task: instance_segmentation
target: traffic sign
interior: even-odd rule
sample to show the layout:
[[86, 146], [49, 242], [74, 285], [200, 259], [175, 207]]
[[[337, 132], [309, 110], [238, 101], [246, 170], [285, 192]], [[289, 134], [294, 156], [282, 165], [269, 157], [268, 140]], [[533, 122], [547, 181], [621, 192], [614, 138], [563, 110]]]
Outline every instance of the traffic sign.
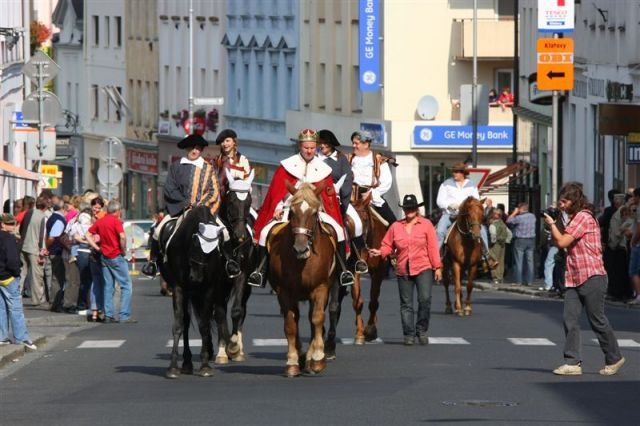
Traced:
[[630, 165], [633, 164], [640, 164], [640, 133], [629, 133], [626, 146], [627, 149], [626, 164]]
[[544, 38], [537, 41], [537, 81], [539, 90], [572, 90], [573, 86], [574, 68], [573, 64], [574, 60], [574, 44], [572, 39], [564, 38]]
[[574, 23], [575, 9], [574, 0], [538, 0], [538, 31], [542, 32], [563, 33], [574, 31]]
[[48, 164], [44, 164], [40, 166], [40, 170], [39, 170], [41, 174], [51, 176], [57, 176], [59, 170], [57, 165]]
[[42, 91], [43, 115], [42, 120], [40, 120], [39, 113], [39, 102], [40, 92], [33, 92], [27, 96], [22, 105], [23, 119], [27, 121], [41, 121], [45, 125], [55, 125], [62, 116], [62, 107], [61, 103], [56, 95], [47, 91]]
[[45, 175], [44, 177], [43, 175], [44, 188], [51, 189], [56, 189], [58, 186], [58, 178], [55, 176], [51, 176]]
[[97, 174], [99, 182], [106, 186], [117, 185], [122, 181], [123, 174], [120, 166], [116, 163], [112, 163], [110, 164], [102, 164], [98, 169]]
[[224, 98], [222, 97], [197, 97], [193, 98], [193, 104], [196, 106], [220, 105], [224, 105]]
[[41, 66], [42, 72], [42, 84], [45, 85], [59, 74], [60, 68], [50, 57], [40, 50], [39, 50], [23, 65], [23, 72], [37, 87], [39, 83], [39, 69]]
[[116, 137], [108, 137], [100, 143], [99, 148], [101, 159], [108, 161], [120, 161], [123, 157], [124, 151], [124, 147], [121, 141]]

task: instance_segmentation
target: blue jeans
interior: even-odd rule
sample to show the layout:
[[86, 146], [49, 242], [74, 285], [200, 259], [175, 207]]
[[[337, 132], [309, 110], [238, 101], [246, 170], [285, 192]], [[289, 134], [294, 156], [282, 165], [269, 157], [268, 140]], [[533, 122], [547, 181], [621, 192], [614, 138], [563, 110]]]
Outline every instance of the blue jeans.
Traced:
[[[437, 238], [439, 247], [441, 247], [443, 243], [447, 233], [447, 231], [452, 222], [449, 214], [444, 211], [436, 227]], [[488, 239], [486, 227], [483, 225], [481, 228], [481, 238], [483, 242], [485, 249], [488, 250]]]
[[[403, 332], [404, 337], [422, 336], [426, 336], [428, 331], [430, 317], [431, 297], [433, 278], [433, 271], [428, 269], [415, 276], [398, 276], [397, 278], [400, 301], [400, 309]], [[413, 296], [414, 287], [417, 288], [418, 305], [417, 318], [414, 326], [414, 319]]]
[[113, 259], [109, 259], [103, 256], [102, 259], [102, 267], [104, 282], [104, 299], [105, 315], [114, 319], [114, 312], [113, 299], [116, 280], [120, 285], [121, 292], [120, 303], [120, 308], [119, 319], [122, 321], [129, 319], [131, 316], [132, 283], [129, 275], [127, 263], [124, 256], [120, 255]]
[[544, 275], [545, 289], [550, 290], [553, 286], [553, 274], [555, 263], [555, 256], [558, 252], [558, 247], [554, 246], [550, 246], [545, 260], [544, 267]]
[[80, 280], [78, 309], [88, 309], [87, 303], [92, 284], [92, 274], [89, 257], [90, 253], [83, 251], [78, 251], [76, 257], [76, 265], [78, 269]]
[[89, 257], [89, 265], [92, 279], [90, 295], [90, 306], [91, 310], [104, 311], [104, 284], [101, 259], [95, 260]]
[[9, 340], [9, 321], [11, 326], [16, 343], [31, 340], [27, 329], [23, 311], [22, 300], [20, 289], [20, 277], [15, 277], [7, 286], [0, 286], [0, 341]]
[[[532, 284], [534, 277], [534, 258], [535, 238], [515, 238], [514, 246], [515, 268], [515, 273], [516, 283], [521, 284]], [[526, 280], [523, 281], [523, 266], [524, 268], [523, 260], [526, 256], [526, 265], [527, 271]]]

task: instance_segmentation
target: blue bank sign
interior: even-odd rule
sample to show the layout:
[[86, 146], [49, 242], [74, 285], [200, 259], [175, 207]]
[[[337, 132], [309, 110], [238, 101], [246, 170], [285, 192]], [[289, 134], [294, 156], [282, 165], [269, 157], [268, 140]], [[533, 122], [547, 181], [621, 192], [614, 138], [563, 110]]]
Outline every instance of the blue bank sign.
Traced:
[[[454, 125], [428, 125], [424, 126], [415, 126], [413, 134], [413, 147], [428, 148], [426, 147], [443, 148], [471, 148], [473, 135], [472, 132], [472, 126]], [[505, 125], [505, 126], [492, 125], [488, 126], [478, 126], [477, 141], [479, 148], [510, 148], [513, 144], [513, 130], [512, 126]]]
[[376, 91], [380, 89], [380, 43], [379, 39], [380, 15], [379, 0], [359, 0], [359, 78], [360, 82], [359, 86], [361, 91]]

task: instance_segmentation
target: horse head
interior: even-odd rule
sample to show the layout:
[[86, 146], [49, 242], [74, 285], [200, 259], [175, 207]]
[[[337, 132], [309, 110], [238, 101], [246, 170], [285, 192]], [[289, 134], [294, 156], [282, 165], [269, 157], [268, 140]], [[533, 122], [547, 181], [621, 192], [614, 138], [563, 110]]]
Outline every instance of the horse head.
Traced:
[[287, 189], [292, 195], [289, 218], [291, 228], [294, 235], [294, 242], [293, 246], [297, 259], [306, 259], [310, 256], [313, 237], [318, 226], [319, 220], [318, 214], [322, 205], [319, 195], [324, 188], [323, 183], [317, 187], [308, 183], [303, 183], [297, 190], [290, 182], [285, 182]]
[[229, 184], [225, 195], [221, 213], [223, 218], [226, 222], [232, 240], [237, 244], [244, 242], [250, 238], [247, 231], [247, 220], [250, 216], [250, 209], [252, 201], [250, 190], [251, 190], [251, 184], [255, 174], [253, 169], [246, 180], [236, 179], [226, 170], [227, 179]]
[[483, 204], [484, 200], [478, 200], [470, 196], [460, 206], [457, 220], [459, 231], [464, 235], [471, 235], [475, 241], [480, 241], [481, 237], [481, 229], [484, 218], [484, 211]]

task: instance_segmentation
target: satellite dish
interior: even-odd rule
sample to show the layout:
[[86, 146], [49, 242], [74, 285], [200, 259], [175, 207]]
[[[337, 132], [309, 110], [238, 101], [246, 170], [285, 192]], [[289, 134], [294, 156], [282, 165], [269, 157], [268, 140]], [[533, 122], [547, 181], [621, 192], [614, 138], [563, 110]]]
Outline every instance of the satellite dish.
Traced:
[[431, 120], [435, 119], [439, 109], [438, 104], [436, 98], [430, 95], [426, 95], [421, 98], [418, 103], [417, 108], [417, 112], [420, 117], [425, 120]]

